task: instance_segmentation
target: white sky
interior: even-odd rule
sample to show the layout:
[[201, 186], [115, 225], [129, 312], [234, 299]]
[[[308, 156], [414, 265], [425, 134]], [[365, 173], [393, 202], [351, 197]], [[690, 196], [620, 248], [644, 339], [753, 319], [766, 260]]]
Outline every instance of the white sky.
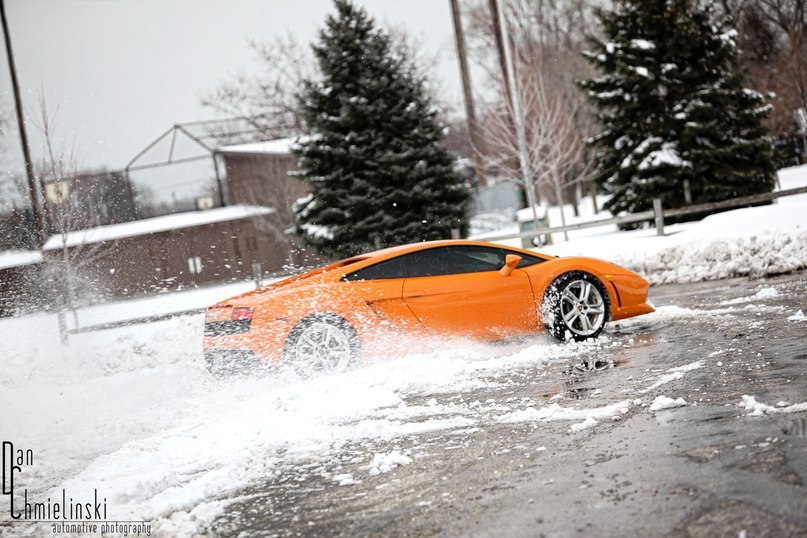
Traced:
[[[6, 0], [6, 8], [24, 104], [29, 114], [37, 109], [37, 92], [43, 91], [51, 108], [59, 107], [58, 123], [61, 137], [77, 142], [82, 166], [119, 168], [172, 124], [217, 117], [213, 111], [200, 106], [200, 96], [226, 80], [232, 74], [258, 67], [246, 42], [247, 38], [263, 39], [292, 29], [304, 43], [311, 43], [333, 4], [328, 0]], [[454, 46], [449, 0], [358, 0], [380, 23], [399, 24], [414, 35], [423, 38], [425, 51], [442, 55], [438, 71], [449, 100], [461, 110], [461, 90]], [[23, 174], [15, 124], [6, 134], [2, 168]], [[0, 94], [4, 109], [12, 114], [13, 101], [5, 52], [0, 42]], [[41, 137], [29, 126], [33, 158], [41, 154]]]

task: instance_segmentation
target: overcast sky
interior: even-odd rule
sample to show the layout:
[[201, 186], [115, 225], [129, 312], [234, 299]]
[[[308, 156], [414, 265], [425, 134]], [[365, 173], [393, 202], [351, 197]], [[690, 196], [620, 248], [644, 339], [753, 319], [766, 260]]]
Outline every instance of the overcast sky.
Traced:
[[[139, 151], [174, 123], [221, 117], [200, 105], [200, 96], [228, 79], [229, 75], [254, 69], [257, 65], [246, 41], [250, 38], [262, 39], [291, 30], [304, 42], [310, 43], [332, 7], [331, 0], [5, 0], [20, 84], [26, 110], [35, 112], [38, 92], [43, 91], [51, 108], [58, 104], [61, 135], [78, 143], [82, 166], [121, 168]], [[379, 22], [400, 25], [423, 39], [426, 53], [440, 53], [441, 62], [437, 70], [450, 102], [461, 104], [460, 82], [454, 46], [449, 0], [358, 0]], [[3, 168], [22, 171], [16, 128], [7, 132]], [[4, 48], [0, 71], [3, 107], [11, 114], [13, 101]], [[41, 139], [31, 127], [32, 150], [35, 156], [41, 155]]]

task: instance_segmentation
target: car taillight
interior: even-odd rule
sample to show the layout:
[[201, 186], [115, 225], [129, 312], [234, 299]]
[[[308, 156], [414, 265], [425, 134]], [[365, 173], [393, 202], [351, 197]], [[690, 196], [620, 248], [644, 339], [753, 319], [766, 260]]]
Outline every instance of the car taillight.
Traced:
[[231, 318], [233, 321], [242, 320], [251, 320], [253, 317], [254, 308], [246, 308], [240, 307], [242, 308], [234, 308], [232, 312]]

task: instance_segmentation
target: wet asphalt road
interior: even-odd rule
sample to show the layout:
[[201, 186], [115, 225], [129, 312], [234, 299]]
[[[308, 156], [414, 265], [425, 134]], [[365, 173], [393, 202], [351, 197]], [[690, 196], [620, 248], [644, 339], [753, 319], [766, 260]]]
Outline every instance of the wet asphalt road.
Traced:
[[[411, 454], [414, 462], [381, 475], [369, 477], [358, 462], [368, 446], [346, 447], [337, 458], [338, 472], [352, 472], [362, 483], [344, 487], [307, 471], [322, 462], [300, 462], [282, 467], [251, 489], [208, 529], [208, 533], [225, 536], [374, 536], [742, 536], [807, 536], [807, 412], [753, 416], [738, 406], [744, 394], [771, 405], [784, 401], [793, 404], [807, 402], [807, 323], [786, 320], [799, 309], [807, 310], [807, 272], [763, 280], [732, 280], [652, 288], [651, 301], [656, 305], [686, 308], [679, 317], [671, 308], [655, 319], [641, 318], [609, 328], [608, 336], [616, 345], [602, 347], [583, 356], [575, 369], [567, 361], [515, 372], [508, 383], [471, 393], [443, 396], [443, 400], [533, 402], [544, 407], [549, 399], [563, 406], [601, 407], [623, 399], [641, 398], [644, 405], [634, 405], [617, 420], [603, 419], [596, 427], [572, 434], [569, 421], [503, 423], [482, 419], [473, 432], [447, 430], [400, 439], [394, 446]], [[651, 413], [646, 405], [659, 395], [685, 398], [688, 406]], [[680, 379], [649, 389], [666, 371], [701, 360], [703, 366], [685, 372]], [[726, 301], [749, 296], [773, 285], [779, 296], [727, 305]]]

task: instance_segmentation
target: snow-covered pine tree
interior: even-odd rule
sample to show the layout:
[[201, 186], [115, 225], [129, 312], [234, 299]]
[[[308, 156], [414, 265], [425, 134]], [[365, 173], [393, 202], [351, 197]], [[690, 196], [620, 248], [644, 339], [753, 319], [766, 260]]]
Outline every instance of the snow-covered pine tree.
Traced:
[[295, 150], [300, 166], [300, 174], [310, 186], [311, 194], [296, 205], [297, 227], [305, 242], [329, 257], [345, 257], [378, 247], [429, 240], [450, 238], [452, 229], [466, 230], [465, 207], [469, 194], [459, 175], [454, 170], [454, 158], [442, 144], [445, 129], [424, 91], [424, 81], [407, 57], [392, 49], [389, 35], [376, 27], [366, 11], [347, 0], [335, 0], [336, 14], [328, 17], [313, 50], [319, 66], [320, 80], [307, 82], [300, 97], [300, 105], [311, 135], [301, 141]]
[[651, 208], [653, 198], [662, 198], [665, 208], [685, 206], [684, 183], [689, 181], [693, 203], [704, 203], [773, 190], [775, 178], [775, 166], [772, 142], [761, 121], [771, 108], [760, 93], [744, 87], [744, 79], [737, 66], [736, 31], [731, 28], [729, 20], [717, 21], [711, 3], [697, 0], [616, 0], [612, 10], [599, 12], [605, 40], [592, 40], [592, 51], [584, 53], [603, 75], [581, 83], [597, 108], [603, 131], [591, 141], [597, 145], [597, 181], [613, 197], [606, 205], [613, 213], [642, 211]]

